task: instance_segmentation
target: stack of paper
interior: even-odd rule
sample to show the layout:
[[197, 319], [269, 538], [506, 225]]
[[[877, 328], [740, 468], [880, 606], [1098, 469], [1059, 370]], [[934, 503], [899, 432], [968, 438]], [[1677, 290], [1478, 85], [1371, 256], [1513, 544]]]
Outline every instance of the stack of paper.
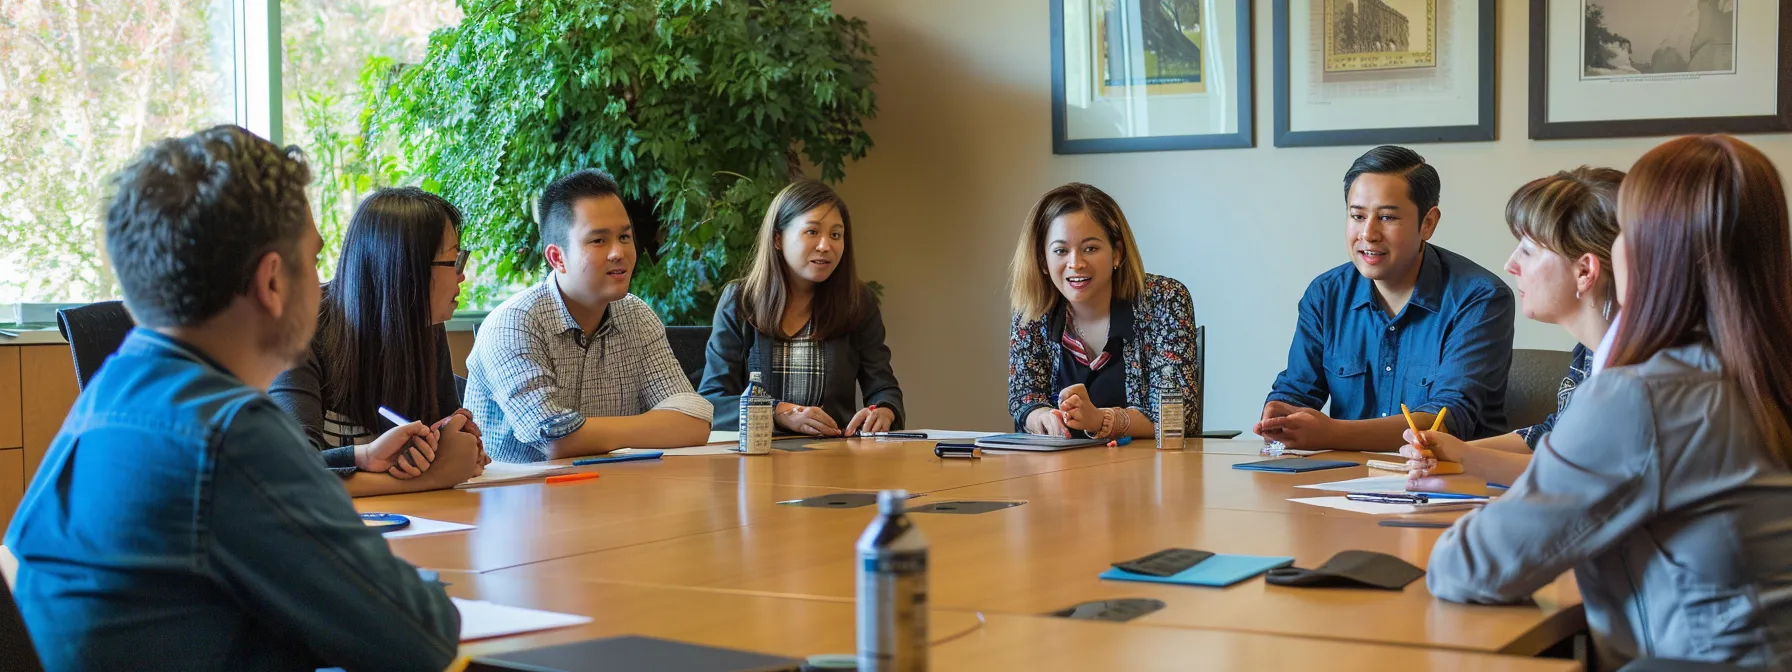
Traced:
[[461, 614], [460, 641], [468, 641], [585, 624], [594, 620], [589, 617], [493, 604], [485, 601], [450, 598]]
[[1354, 501], [1341, 496], [1331, 497], [1293, 498], [1288, 501], [1373, 515], [1399, 515], [1470, 509], [1483, 505], [1491, 501], [1485, 498], [1465, 500], [1437, 500], [1440, 505], [1434, 505], [1422, 508], [1411, 504], [1392, 504]]

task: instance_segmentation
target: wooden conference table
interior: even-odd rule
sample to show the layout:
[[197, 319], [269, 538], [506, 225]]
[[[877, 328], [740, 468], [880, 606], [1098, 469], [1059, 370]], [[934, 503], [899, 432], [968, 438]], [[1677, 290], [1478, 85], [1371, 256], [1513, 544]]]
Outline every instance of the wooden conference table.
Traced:
[[[601, 478], [562, 484], [528, 483], [357, 500], [357, 508], [475, 524], [472, 531], [392, 540], [394, 551], [415, 565], [444, 571], [456, 596], [591, 616], [591, 625], [466, 644], [465, 653], [474, 654], [631, 633], [795, 656], [853, 651], [853, 543], [875, 514], [875, 507], [832, 509], [778, 505], [782, 501], [834, 493], [898, 487], [925, 494], [914, 503], [963, 500], [1025, 501], [1021, 506], [972, 515], [914, 514], [931, 545], [930, 579], [934, 637], [976, 628], [971, 634], [933, 649], [937, 669], [1187, 669], [1296, 669], [1574, 669], [1570, 661], [1526, 659], [1585, 628], [1577, 591], [1568, 577], [1538, 592], [1535, 605], [1498, 607], [1451, 604], [1431, 597], [1421, 579], [1400, 591], [1288, 588], [1268, 585], [1260, 577], [1222, 590], [1097, 580], [1110, 563], [1171, 547], [1294, 558], [1298, 567], [1315, 567], [1342, 550], [1387, 552], [1423, 568], [1441, 530], [1379, 527], [1376, 517], [1288, 502], [1288, 498], [1326, 494], [1293, 486], [1367, 476], [1365, 467], [1298, 474], [1247, 473], [1230, 466], [1259, 458], [1257, 441], [1192, 440], [1185, 451], [1156, 451], [1148, 443], [1047, 454], [1000, 454], [977, 460], [939, 460], [928, 442], [838, 440], [788, 443], [768, 456], [684, 456], [590, 467]], [[1078, 603], [1127, 597], [1161, 599], [1166, 607], [1121, 625], [1041, 617]], [[1328, 457], [1363, 462], [1362, 455], [1334, 452]]]

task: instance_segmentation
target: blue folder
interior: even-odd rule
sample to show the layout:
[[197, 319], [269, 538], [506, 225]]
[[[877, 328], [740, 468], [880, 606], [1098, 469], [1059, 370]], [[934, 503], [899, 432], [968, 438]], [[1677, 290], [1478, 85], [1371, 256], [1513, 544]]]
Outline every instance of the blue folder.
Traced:
[[1291, 566], [1295, 560], [1291, 557], [1277, 557], [1217, 554], [1181, 572], [1167, 577], [1162, 577], [1133, 573], [1117, 568], [1110, 568], [1100, 575], [1100, 579], [1217, 587], [1224, 587], [1244, 581], [1272, 569]]
[[1306, 458], [1283, 458], [1277, 459], [1237, 464], [1232, 465], [1233, 469], [1285, 473], [1302, 473], [1312, 471], [1363, 466], [1357, 462], [1330, 460], [1318, 460]]

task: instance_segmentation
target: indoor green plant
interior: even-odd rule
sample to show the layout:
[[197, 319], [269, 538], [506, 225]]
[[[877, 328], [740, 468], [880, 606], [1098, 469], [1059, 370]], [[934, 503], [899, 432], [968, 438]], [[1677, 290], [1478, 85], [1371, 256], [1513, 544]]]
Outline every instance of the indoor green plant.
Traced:
[[641, 252], [633, 287], [670, 324], [708, 323], [720, 287], [741, 270], [762, 213], [776, 190], [802, 173], [805, 160], [826, 180], [840, 180], [846, 160], [863, 157], [872, 144], [862, 122], [875, 114], [873, 53], [863, 21], [838, 16], [826, 0], [466, 0], [461, 25], [432, 34], [425, 60], [416, 64], [376, 63], [364, 119], [373, 146], [395, 141], [411, 179], [462, 207], [470, 224], [463, 244], [474, 250], [483, 280], [470, 295], [476, 304], [496, 287], [534, 281], [543, 265], [532, 207], [542, 185], [572, 170], [596, 166], [616, 175], [634, 218]]

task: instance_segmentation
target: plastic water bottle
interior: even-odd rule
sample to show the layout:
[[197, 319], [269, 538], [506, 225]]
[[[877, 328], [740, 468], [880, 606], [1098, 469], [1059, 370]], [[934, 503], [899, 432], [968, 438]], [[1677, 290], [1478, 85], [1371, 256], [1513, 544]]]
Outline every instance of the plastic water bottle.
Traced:
[[750, 455], [770, 454], [773, 422], [774, 401], [763, 384], [761, 372], [751, 372], [748, 384], [739, 399], [738, 423], [739, 427], [738, 448], [739, 452]]
[[1182, 450], [1184, 445], [1185, 405], [1177, 379], [1170, 371], [1157, 377], [1154, 402], [1158, 422], [1155, 435], [1157, 449], [1162, 450]]
[[858, 669], [862, 672], [915, 672], [928, 670], [928, 591], [927, 568], [928, 546], [921, 533], [904, 513], [907, 492], [903, 490], [884, 490], [878, 496], [879, 515], [866, 529], [857, 543], [857, 617]]

